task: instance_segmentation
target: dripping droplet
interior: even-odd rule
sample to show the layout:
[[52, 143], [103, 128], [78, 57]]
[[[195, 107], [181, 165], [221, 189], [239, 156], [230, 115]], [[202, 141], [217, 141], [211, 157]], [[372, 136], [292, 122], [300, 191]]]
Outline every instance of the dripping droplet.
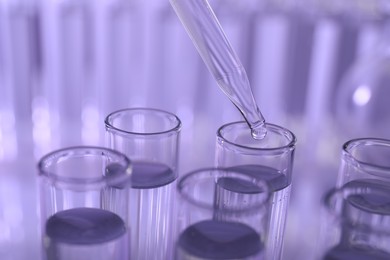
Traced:
[[251, 128], [251, 134], [254, 139], [259, 140], [264, 139], [267, 134], [267, 130], [264, 123], [262, 123], [256, 126]]

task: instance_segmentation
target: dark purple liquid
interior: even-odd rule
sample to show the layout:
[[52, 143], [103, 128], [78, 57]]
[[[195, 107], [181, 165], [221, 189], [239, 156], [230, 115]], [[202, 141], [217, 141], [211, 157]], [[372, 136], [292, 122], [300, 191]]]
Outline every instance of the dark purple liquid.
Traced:
[[185, 255], [209, 259], [239, 259], [254, 256], [260, 253], [263, 247], [259, 234], [252, 228], [244, 224], [236, 222], [228, 222], [212, 220], [208, 220], [199, 222], [187, 228], [180, 236], [178, 242], [178, 246], [179, 250], [183, 251]]
[[[132, 171], [131, 184], [132, 188], [139, 189], [145, 189], [156, 188], [167, 185], [175, 180], [177, 176], [172, 169], [168, 166], [164, 164], [155, 162], [145, 161], [132, 161]], [[108, 174], [118, 174], [123, 172], [119, 165], [117, 168], [115, 165], [106, 170]], [[116, 185], [115, 188], [122, 188], [126, 185], [124, 184], [120, 186]]]
[[[349, 236], [354, 237], [355, 232], [366, 241], [363, 243], [368, 243], [372, 234], [374, 239], [376, 236], [368, 228], [367, 223], [372, 224], [376, 229], [375, 223], [379, 215], [390, 215], [390, 187], [388, 183], [372, 179], [362, 179], [358, 180], [354, 180], [345, 184], [345, 187], [354, 188], [363, 191], [361, 194], [351, 194], [346, 198], [346, 202], [343, 208], [343, 215], [354, 220], [352, 226], [348, 225], [344, 228], [343, 232]], [[390, 260], [390, 254], [378, 249], [368, 246], [342, 246], [340, 245], [333, 248], [325, 255], [324, 260]], [[367, 231], [364, 236], [359, 233]]]
[[55, 214], [48, 219], [46, 223], [46, 235], [53, 241], [57, 243], [61, 243], [83, 245], [88, 245], [108, 242], [117, 239], [126, 233], [126, 226], [122, 219], [117, 215], [109, 211], [95, 208], [75, 208], [72, 209], [61, 211]]
[[[239, 165], [237, 166], [229, 167], [228, 169], [246, 174], [253, 177], [258, 178], [267, 182], [271, 191], [276, 191], [281, 190], [287, 187], [291, 183], [287, 176], [276, 169], [270, 167], [259, 165]], [[244, 190], [240, 192], [246, 192]], [[236, 187], [239, 188], [239, 186]], [[241, 191], [236, 191], [239, 192]]]
[[347, 201], [353, 206], [365, 212], [382, 215], [390, 215], [390, 185], [382, 181], [365, 179], [360, 180], [355, 180], [348, 183], [344, 186], [361, 188], [364, 187], [372, 190], [366, 194], [351, 195], [347, 197]]
[[227, 190], [238, 193], [253, 194], [259, 193], [263, 191], [261, 188], [254, 183], [245, 180], [237, 179], [229, 177], [223, 177], [218, 179], [217, 184]]
[[390, 258], [390, 254], [387, 253], [382, 251], [376, 250], [369, 248], [346, 247], [336, 246], [338, 247], [333, 248], [328, 252], [327, 253], [323, 259], [324, 260], [389, 260]]
[[135, 188], [140, 189], [155, 188], [159, 187], [164, 186], [172, 182], [177, 178], [173, 170], [168, 166], [164, 164], [160, 163], [151, 162], [143, 161], [137, 161], [133, 163], [132, 187]]

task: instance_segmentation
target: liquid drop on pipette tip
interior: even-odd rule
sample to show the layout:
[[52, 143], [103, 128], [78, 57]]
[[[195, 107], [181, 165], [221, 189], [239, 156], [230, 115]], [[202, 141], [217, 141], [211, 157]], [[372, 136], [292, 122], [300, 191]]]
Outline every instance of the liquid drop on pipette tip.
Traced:
[[262, 123], [256, 126], [251, 128], [251, 134], [253, 138], [257, 140], [261, 140], [264, 139], [267, 134], [267, 130], [264, 123]]

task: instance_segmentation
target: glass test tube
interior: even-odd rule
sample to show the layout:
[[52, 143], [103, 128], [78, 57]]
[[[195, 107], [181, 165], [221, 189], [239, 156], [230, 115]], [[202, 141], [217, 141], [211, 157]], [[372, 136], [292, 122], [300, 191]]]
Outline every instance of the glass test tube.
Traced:
[[[42, 19], [42, 43], [44, 47], [42, 51], [42, 58], [45, 65], [42, 77], [42, 100], [44, 104], [45, 118], [44, 122], [50, 130], [49, 134], [56, 137], [49, 140], [49, 147], [61, 147], [81, 144], [94, 144], [98, 143], [98, 130], [87, 131], [91, 129], [90, 125], [95, 126], [97, 120], [91, 117], [91, 111], [95, 110], [96, 96], [94, 82], [92, 82], [93, 62], [93, 39], [93, 1], [78, 1], [66, 0], [64, 1], [42, 1], [41, 7]], [[37, 134], [40, 138], [44, 138], [41, 133], [38, 128]]]
[[215, 168], [205, 168], [190, 172], [179, 179], [177, 189], [179, 200], [179, 218], [177, 222], [179, 234], [176, 240], [175, 260], [198, 259], [264, 259], [264, 244], [266, 240], [269, 195], [267, 183], [255, 177], [231, 170]]
[[375, 259], [379, 260], [390, 259], [390, 250], [388, 246], [390, 241], [390, 211], [388, 206], [390, 202], [390, 188], [385, 183], [381, 185], [369, 185], [363, 182], [351, 182], [338, 189], [332, 189], [327, 193], [323, 202], [323, 223], [319, 241], [316, 258], [325, 260], [336, 259]]
[[132, 181], [130, 193], [131, 225], [131, 258], [156, 260], [163, 259], [172, 259], [172, 253], [175, 217], [174, 186], [176, 182], [177, 174], [178, 155], [181, 120], [173, 114], [161, 110], [145, 108], [135, 108], [116, 111], [107, 116], [106, 121], [107, 145], [126, 154], [132, 160], [133, 168]]
[[280, 259], [282, 254], [285, 227], [290, 196], [293, 163], [296, 139], [293, 133], [287, 129], [271, 124], [266, 124], [267, 132], [267, 136], [261, 140], [254, 139], [248, 131], [246, 123], [244, 121], [226, 124], [220, 127], [217, 133], [217, 137], [215, 163], [217, 167], [226, 167], [229, 169], [241, 172], [267, 181], [271, 194], [271, 204], [269, 224], [269, 232], [267, 244], [267, 259]]
[[131, 167], [129, 159], [119, 152], [104, 148], [84, 146], [86, 147], [72, 147], [55, 151], [43, 157], [38, 164], [40, 181], [40, 194], [42, 229], [43, 259], [53, 260], [72, 259], [79, 260], [88, 258], [95, 259], [115, 259], [128, 260], [128, 243], [129, 237], [128, 226], [128, 189], [122, 184], [129, 182], [131, 177]]
[[379, 183], [387, 182], [390, 186], [390, 140], [373, 138], [363, 138], [359, 139], [352, 139], [344, 144], [342, 149], [341, 162], [337, 182], [337, 186], [340, 187], [346, 183], [353, 182], [358, 180]]

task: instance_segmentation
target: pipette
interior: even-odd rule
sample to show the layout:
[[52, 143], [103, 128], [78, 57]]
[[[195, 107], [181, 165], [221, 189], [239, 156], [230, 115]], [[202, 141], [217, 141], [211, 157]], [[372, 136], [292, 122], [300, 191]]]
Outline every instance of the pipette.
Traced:
[[204, 62], [222, 90], [239, 110], [245, 119], [251, 129], [252, 136], [256, 139], [262, 139], [266, 136], [265, 120], [259, 109], [253, 96], [249, 81], [245, 70], [238, 57], [234, 51], [225, 35], [219, 22], [207, 0], [169, 0], [172, 6], [183, 25]]

